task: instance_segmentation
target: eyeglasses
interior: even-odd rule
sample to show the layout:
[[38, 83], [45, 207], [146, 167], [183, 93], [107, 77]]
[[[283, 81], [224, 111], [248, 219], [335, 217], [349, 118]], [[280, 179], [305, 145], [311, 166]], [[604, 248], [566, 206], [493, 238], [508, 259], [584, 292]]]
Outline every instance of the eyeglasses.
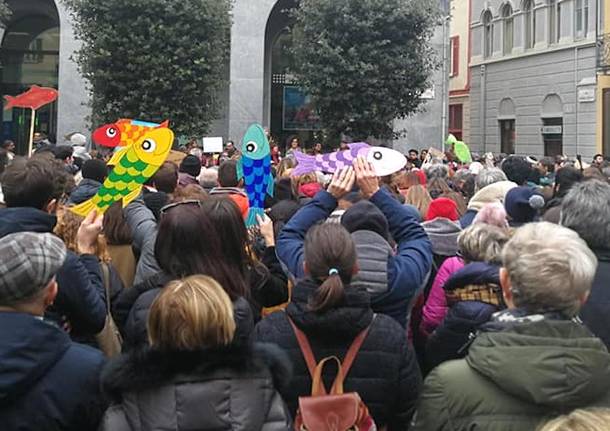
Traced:
[[191, 200], [185, 200], [178, 202], [173, 203], [163, 206], [160, 210], [160, 216], [162, 216], [167, 212], [172, 209], [179, 206], [186, 205], [196, 205], [200, 207], [201, 207], [201, 201], [193, 199], [189, 199]]

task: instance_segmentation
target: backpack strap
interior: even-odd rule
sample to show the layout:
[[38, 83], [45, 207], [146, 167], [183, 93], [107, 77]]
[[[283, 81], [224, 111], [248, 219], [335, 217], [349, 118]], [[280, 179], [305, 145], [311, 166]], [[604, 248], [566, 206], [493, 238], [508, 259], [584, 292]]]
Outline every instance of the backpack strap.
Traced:
[[308, 369], [312, 379], [314, 378], [317, 365], [317, 363], [314, 356], [309, 342], [304, 332], [299, 329], [295, 324], [290, 317], [287, 316], [288, 320], [292, 327], [294, 332], [301, 351], [305, 360]]
[[358, 334], [349, 348], [342, 362], [339, 372], [331, 389], [331, 394], [336, 394], [341, 388], [341, 394], [344, 381], [348, 374], [353, 363], [373, 324], [377, 314], [374, 314], [370, 325]]
[[111, 313], [110, 310], [111, 305], [110, 300], [110, 271], [108, 265], [104, 262], [100, 262], [100, 266], [102, 274], [103, 282], [105, 291], [106, 299], [107, 312], [108, 316]]

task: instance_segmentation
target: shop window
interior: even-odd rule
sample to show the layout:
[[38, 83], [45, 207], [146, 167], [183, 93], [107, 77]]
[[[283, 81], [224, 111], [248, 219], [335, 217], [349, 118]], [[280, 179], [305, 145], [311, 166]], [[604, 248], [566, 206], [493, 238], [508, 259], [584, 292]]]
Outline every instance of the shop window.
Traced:
[[544, 118], [543, 121], [542, 134], [544, 145], [544, 156], [553, 157], [563, 154], [563, 117], [558, 117], [556, 118]]

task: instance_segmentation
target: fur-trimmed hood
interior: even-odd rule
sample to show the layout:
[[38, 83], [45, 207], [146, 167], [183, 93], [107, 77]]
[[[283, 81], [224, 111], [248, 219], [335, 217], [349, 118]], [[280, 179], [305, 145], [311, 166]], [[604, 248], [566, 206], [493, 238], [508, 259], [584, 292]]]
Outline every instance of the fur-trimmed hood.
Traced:
[[276, 388], [289, 381], [292, 373], [292, 367], [285, 353], [279, 348], [272, 344], [255, 343], [247, 346], [239, 346], [231, 345], [226, 347], [196, 351], [186, 351], [164, 352], [147, 347], [121, 355], [108, 363], [103, 370], [101, 378], [103, 391], [113, 400], [120, 400], [123, 393], [147, 390], [167, 384], [179, 377], [181, 382], [191, 381], [195, 382], [214, 372], [222, 371], [239, 373], [242, 378], [245, 374], [255, 377], [270, 375]]

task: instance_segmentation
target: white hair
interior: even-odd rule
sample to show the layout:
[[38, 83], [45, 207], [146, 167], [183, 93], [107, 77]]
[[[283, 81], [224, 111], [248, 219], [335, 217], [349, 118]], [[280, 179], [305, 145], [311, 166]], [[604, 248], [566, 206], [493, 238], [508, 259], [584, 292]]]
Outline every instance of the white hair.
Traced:
[[509, 276], [515, 306], [523, 308], [532, 313], [539, 313], [551, 311], [557, 311], [569, 316], [575, 316], [580, 308], [583, 297], [590, 291], [597, 268], [597, 258], [577, 233], [567, 228], [546, 222], [528, 224], [516, 230], [514, 235], [504, 248], [501, 261]]
[[475, 182], [475, 192], [478, 191], [491, 184], [503, 181], [507, 181], [507, 177], [505, 173], [501, 169], [493, 167], [494, 168], [485, 168], [480, 170], [477, 175]]

